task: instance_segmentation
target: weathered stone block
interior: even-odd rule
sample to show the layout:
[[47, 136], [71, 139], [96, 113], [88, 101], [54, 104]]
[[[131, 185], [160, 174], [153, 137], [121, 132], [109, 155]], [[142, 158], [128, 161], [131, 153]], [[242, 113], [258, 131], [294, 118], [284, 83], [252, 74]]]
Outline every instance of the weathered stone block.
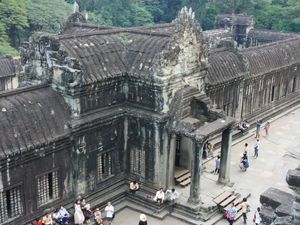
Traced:
[[271, 207], [261, 207], [260, 215], [262, 219], [262, 222], [265, 224], [271, 224], [273, 221], [275, 216], [274, 211]]
[[281, 204], [281, 205], [277, 207], [275, 211], [276, 215], [277, 216], [279, 217], [292, 216], [292, 204], [287, 205]]
[[294, 200], [294, 196], [291, 194], [280, 190], [275, 188], [270, 188], [268, 189], [260, 195], [260, 203], [263, 205], [269, 206], [275, 209], [280, 205], [282, 204], [285, 205], [292, 205], [292, 203]]
[[293, 217], [291, 216], [287, 216], [283, 217], [278, 217], [273, 221], [274, 222], [270, 224], [272, 225], [292, 225], [293, 223]]

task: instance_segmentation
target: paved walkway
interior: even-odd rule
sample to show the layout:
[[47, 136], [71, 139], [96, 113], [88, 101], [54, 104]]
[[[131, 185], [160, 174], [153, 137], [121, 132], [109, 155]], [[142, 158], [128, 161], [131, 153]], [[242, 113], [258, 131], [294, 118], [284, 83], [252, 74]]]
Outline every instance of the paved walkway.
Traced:
[[[253, 152], [253, 148], [255, 141], [254, 134], [237, 144], [233, 146], [231, 160], [231, 182], [234, 182], [234, 186], [237, 190], [237, 192], [244, 193], [249, 192], [251, 195], [249, 202], [253, 209], [260, 205], [259, 202], [259, 198], [260, 194], [270, 187], [280, 188], [285, 191], [291, 192], [285, 181], [286, 174], [289, 169], [293, 169], [300, 164], [300, 108], [290, 113], [271, 123], [270, 134], [267, 138], [264, 133], [261, 138], [261, 149], [259, 153], [259, 157], [255, 160], [252, 156]], [[116, 225], [133, 225], [138, 224], [139, 213], [126, 209], [117, 214], [113, 224]], [[242, 155], [244, 143], [249, 143], [249, 152], [250, 168], [245, 172], [240, 171], [238, 166], [241, 155]], [[148, 225], [182, 225], [187, 223], [173, 219], [175, 218], [168, 217], [161, 221], [148, 216]], [[202, 175], [204, 176], [213, 183], [218, 177], [208, 172], [214, 169], [214, 159], [206, 164], [206, 172]], [[224, 220], [216, 224], [218, 225], [229, 224]], [[253, 212], [250, 212], [248, 217], [252, 219]], [[241, 220], [235, 223], [237, 225], [243, 224]], [[205, 189], [205, 182], [203, 182], [201, 189]], [[251, 219], [248, 224], [252, 224]], [[218, 188], [217, 184], [215, 187]]]

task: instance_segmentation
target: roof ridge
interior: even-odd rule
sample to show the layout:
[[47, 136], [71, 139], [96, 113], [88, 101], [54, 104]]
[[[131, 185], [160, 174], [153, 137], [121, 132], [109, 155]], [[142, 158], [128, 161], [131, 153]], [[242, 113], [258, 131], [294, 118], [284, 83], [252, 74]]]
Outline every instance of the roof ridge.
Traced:
[[143, 34], [153, 36], [169, 37], [172, 35], [161, 32], [144, 29], [136, 28], [116, 28], [114, 29], [109, 29], [93, 31], [86, 33], [67, 34], [63, 34], [57, 35], [60, 40], [65, 39], [69, 39], [79, 37], [86, 37], [96, 35], [106, 35], [111, 34], [126, 33], [130, 33]]
[[37, 90], [42, 88], [49, 87], [49, 84], [39, 84], [37, 85], [36, 85], [24, 87], [8, 90], [7, 90], [0, 92], [0, 98], [9, 96], [21, 93], [28, 92], [33, 90]]
[[290, 38], [274, 42], [272, 42], [261, 45], [248, 48], [245, 48], [238, 51], [245, 52], [250, 52], [254, 50], [261, 49], [267, 47], [276, 46], [287, 43], [290, 43], [294, 41], [300, 41], [300, 38], [298, 37], [294, 37]]

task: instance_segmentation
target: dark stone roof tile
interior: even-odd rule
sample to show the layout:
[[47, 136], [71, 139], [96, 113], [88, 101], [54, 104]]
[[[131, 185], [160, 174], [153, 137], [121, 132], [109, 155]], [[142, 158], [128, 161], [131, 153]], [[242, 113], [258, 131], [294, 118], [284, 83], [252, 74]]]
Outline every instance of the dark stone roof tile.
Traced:
[[[22, 149], [27, 148], [30, 146], [41, 146], [60, 136], [68, 133], [68, 125], [70, 121], [70, 111], [62, 96], [61, 96], [50, 88], [46, 87], [47, 88], [26, 88], [21, 91], [13, 91], [0, 95], [0, 150], [1, 148], [0, 156], [18, 152]], [[7, 152], [8, 149], [13, 152]]]

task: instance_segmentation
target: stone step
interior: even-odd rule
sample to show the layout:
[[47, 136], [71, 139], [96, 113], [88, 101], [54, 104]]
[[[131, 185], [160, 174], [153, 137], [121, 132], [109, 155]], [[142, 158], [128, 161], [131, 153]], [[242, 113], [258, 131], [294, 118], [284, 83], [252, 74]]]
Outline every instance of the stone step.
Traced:
[[189, 178], [180, 183], [180, 185], [184, 187], [190, 184], [191, 183], [191, 179]]
[[237, 197], [233, 195], [231, 195], [231, 196], [222, 202], [220, 203], [220, 207], [224, 208], [233, 202], [234, 202], [234, 201]]
[[184, 175], [176, 179], [177, 182], [179, 183], [191, 177], [191, 173], [189, 172]]
[[175, 170], [175, 177], [174, 175], [175, 179], [177, 179], [182, 176], [183, 176], [188, 173], [189, 173], [189, 170], [182, 168], [176, 167]]
[[231, 192], [225, 191], [219, 195], [215, 198], [212, 200], [218, 205], [232, 195], [234, 194]]

